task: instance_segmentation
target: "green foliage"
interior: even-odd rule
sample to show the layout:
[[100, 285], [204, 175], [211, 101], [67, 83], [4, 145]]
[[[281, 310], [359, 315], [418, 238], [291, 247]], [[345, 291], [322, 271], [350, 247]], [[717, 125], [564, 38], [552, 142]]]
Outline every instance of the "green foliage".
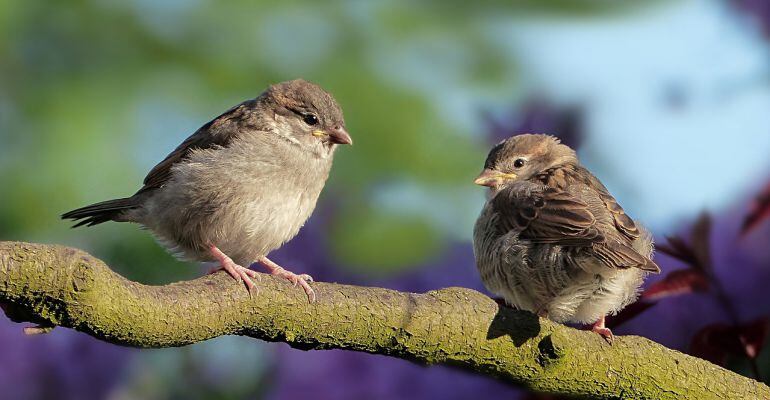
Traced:
[[[164, 283], [198, 276], [203, 269], [171, 258], [146, 232], [127, 224], [105, 224], [94, 228], [69, 230], [70, 223], [57, 219], [62, 212], [101, 200], [130, 195], [139, 187], [144, 174], [196, 128], [232, 105], [258, 95], [268, 84], [298, 77], [316, 81], [333, 93], [342, 104], [355, 145], [340, 151], [321, 202], [335, 210], [324, 227], [325, 242], [341, 264], [365, 274], [384, 275], [415, 267], [437, 255], [450, 239], [469, 239], [471, 221], [480, 206], [480, 190], [469, 183], [482, 164], [488, 146], [477, 117], [487, 104], [513, 98], [518, 78], [517, 55], [489, 28], [507, 19], [536, 16], [598, 16], [630, 9], [630, 1], [582, 0], [490, 2], [430, 1], [391, 2], [235, 1], [156, 1], [84, 0], [64, 2], [0, 0], [0, 238], [62, 243], [89, 250], [127, 278], [146, 283]], [[128, 397], [190, 397], [191, 392], [210, 398], [238, 398], [268, 387], [256, 377], [230, 376], [221, 392], [209, 393], [202, 383], [181, 387], [146, 365], [159, 363], [140, 359], [129, 381]], [[234, 371], [251, 371], [265, 367], [239, 347], [231, 347], [227, 362]], [[195, 367], [211, 362], [208, 356], [202, 361], [169, 360], [161, 369], [195, 375]], [[422, 201], [398, 201], [383, 195], [383, 187], [396, 189]], [[118, 318], [125, 310], [110, 304], [111, 297], [126, 300], [120, 293], [108, 293], [103, 299]], [[141, 326], [146, 316], [135, 314], [132, 321]], [[208, 348], [224, 354], [218, 341]], [[183, 353], [166, 351], [159, 359]], [[239, 308], [224, 310], [241, 316]]]
[[345, 265], [364, 268], [371, 273], [381, 273], [395, 271], [411, 266], [422, 261], [427, 257], [435, 253], [441, 245], [428, 224], [421, 220], [404, 216], [393, 216], [362, 209], [352, 211], [332, 227], [330, 244], [338, 259]]
[[[335, 254], [351, 266], [382, 273], [425, 261], [441, 248], [448, 235], [441, 227], [456, 225], [457, 215], [452, 211], [414, 210], [406, 216], [395, 206], [384, 208], [372, 206], [379, 201], [376, 188], [386, 182], [407, 182], [438, 198], [450, 186], [462, 199], [478, 191], [468, 179], [480, 167], [487, 145], [481, 132], [468, 123], [484, 107], [470, 98], [509, 98], [516, 76], [516, 57], [491, 36], [488, 28], [502, 18], [532, 15], [599, 15], [629, 9], [631, 2], [575, 0], [547, 2], [331, 2], [126, 2], [104, 0], [69, 2], [0, 2], [0, 186], [3, 190], [0, 206], [0, 237], [55, 241], [85, 246], [117, 266], [130, 263], [163, 270], [123, 271], [133, 278], [159, 282], [196, 273], [195, 268], [183, 269], [134, 227], [103, 227], [73, 231], [56, 217], [62, 212], [95, 201], [129, 195], [138, 188], [143, 174], [192, 131], [229, 106], [255, 96], [270, 83], [301, 76], [327, 87], [342, 103], [355, 146], [340, 151], [324, 201], [334, 202], [357, 199], [347, 212], [337, 213], [328, 230]], [[478, 204], [446, 199], [471, 214]], [[461, 101], [461, 113], [447, 107]]]

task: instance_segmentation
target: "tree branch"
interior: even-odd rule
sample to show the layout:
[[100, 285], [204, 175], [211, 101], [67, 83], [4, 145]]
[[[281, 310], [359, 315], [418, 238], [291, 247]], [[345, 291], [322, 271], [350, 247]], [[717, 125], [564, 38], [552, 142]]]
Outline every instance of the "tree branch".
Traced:
[[424, 364], [446, 364], [498, 378], [532, 390], [604, 399], [739, 399], [770, 398], [770, 387], [701, 360], [664, 347], [641, 337], [617, 337], [611, 346], [597, 335], [559, 325], [527, 313], [499, 307], [493, 300], [473, 290], [452, 287], [419, 295], [378, 288], [314, 282], [319, 302], [309, 305], [304, 292], [266, 274], [258, 285], [260, 293], [250, 298], [246, 290], [222, 272], [194, 280], [161, 286], [149, 286], [131, 282], [111, 271], [104, 263], [82, 251], [67, 247], [16, 242], [0, 242], [0, 300], [7, 315], [16, 322], [30, 321], [44, 326], [65, 326], [115, 344], [138, 347], [165, 347], [182, 346], [223, 335], [244, 335], [268, 341], [285, 342], [298, 349], [345, 349], [392, 356]]

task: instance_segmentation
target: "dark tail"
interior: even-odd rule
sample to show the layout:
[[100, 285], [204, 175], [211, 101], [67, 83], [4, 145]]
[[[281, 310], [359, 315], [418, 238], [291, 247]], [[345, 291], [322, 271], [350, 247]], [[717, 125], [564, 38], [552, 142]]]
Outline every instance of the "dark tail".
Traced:
[[63, 214], [60, 218], [78, 221], [72, 228], [78, 227], [83, 225], [90, 226], [96, 225], [105, 222], [114, 220], [125, 211], [137, 207], [136, 201], [132, 198], [122, 198], [101, 202], [73, 210]]
[[655, 274], [659, 274], [661, 271], [660, 267], [653, 261], [649, 259], [648, 259], [645, 265], [638, 267], [641, 269]]

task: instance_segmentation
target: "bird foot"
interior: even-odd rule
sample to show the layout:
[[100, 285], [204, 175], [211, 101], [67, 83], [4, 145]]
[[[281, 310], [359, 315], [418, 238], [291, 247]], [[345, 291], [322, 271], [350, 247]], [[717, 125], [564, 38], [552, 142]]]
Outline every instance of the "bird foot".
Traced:
[[269, 274], [287, 279], [290, 282], [296, 287], [298, 285], [302, 287], [306, 294], [310, 303], [316, 302], [316, 294], [309, 284], [313, 282], [313, 278], [307, 274], [296, 274], [287, 270], [265, 257], [262, 257], [259, 261], [267, 270]]
[[30, 336], [37, 335], [41, 335], [49, 333], [55, 328], [55, 326], [39, 325], [35, 325], [37, 326], [25, 327], [23, 329], [23, 334]]
[[609, 344], [613, 344], [614, 336], [611, 330], [605, 326], [605, 317], [603, 317], [596, 322], [591, 326], [591, 331], [596, 333], [603, 337]]
[[244, 267], [237, 264], [229, 257], [216, 247], [217, 246], [210, 246], [210, 251], [212, 255], [219, 263], [219, 267], [209, 272], [209, 273], [213, 273], [223, 269], [225, 271], [237, 281], [244, 283], [248, 290], [250, 297], [254, 291], [258, 291], [251, 278], [256, 278], [257, 280], [261, 280], [259, 273]]

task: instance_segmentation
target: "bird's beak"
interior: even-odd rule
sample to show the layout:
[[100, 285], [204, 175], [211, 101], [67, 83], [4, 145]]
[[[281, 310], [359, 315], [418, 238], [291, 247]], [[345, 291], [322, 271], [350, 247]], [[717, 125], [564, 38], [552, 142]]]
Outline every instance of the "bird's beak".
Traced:
[[352, 145], [353, 143], [352, 139], [348, 132], [344, 128], [336, 128], [331, 130], [327, 134], [329, 138], [330, 142], [337, 144], [343, 144]]
[[492, 188], [499, 186], [503, 182], [507, 180], [516, 178], [516, 175], [512, 173], [505, 173], [497, 171], [490, 169], [484, 169], [474, 181], [475, 184], [482, 186], [486, 186]]
[[312, 135], [319, 137], [327, 137], [329, 142], [337, 144], [347, 144], [352, 145], [352, 139], [344, 128], [336, 128], [328, 132], [321, 130], [316, 130], [312, 132]]

